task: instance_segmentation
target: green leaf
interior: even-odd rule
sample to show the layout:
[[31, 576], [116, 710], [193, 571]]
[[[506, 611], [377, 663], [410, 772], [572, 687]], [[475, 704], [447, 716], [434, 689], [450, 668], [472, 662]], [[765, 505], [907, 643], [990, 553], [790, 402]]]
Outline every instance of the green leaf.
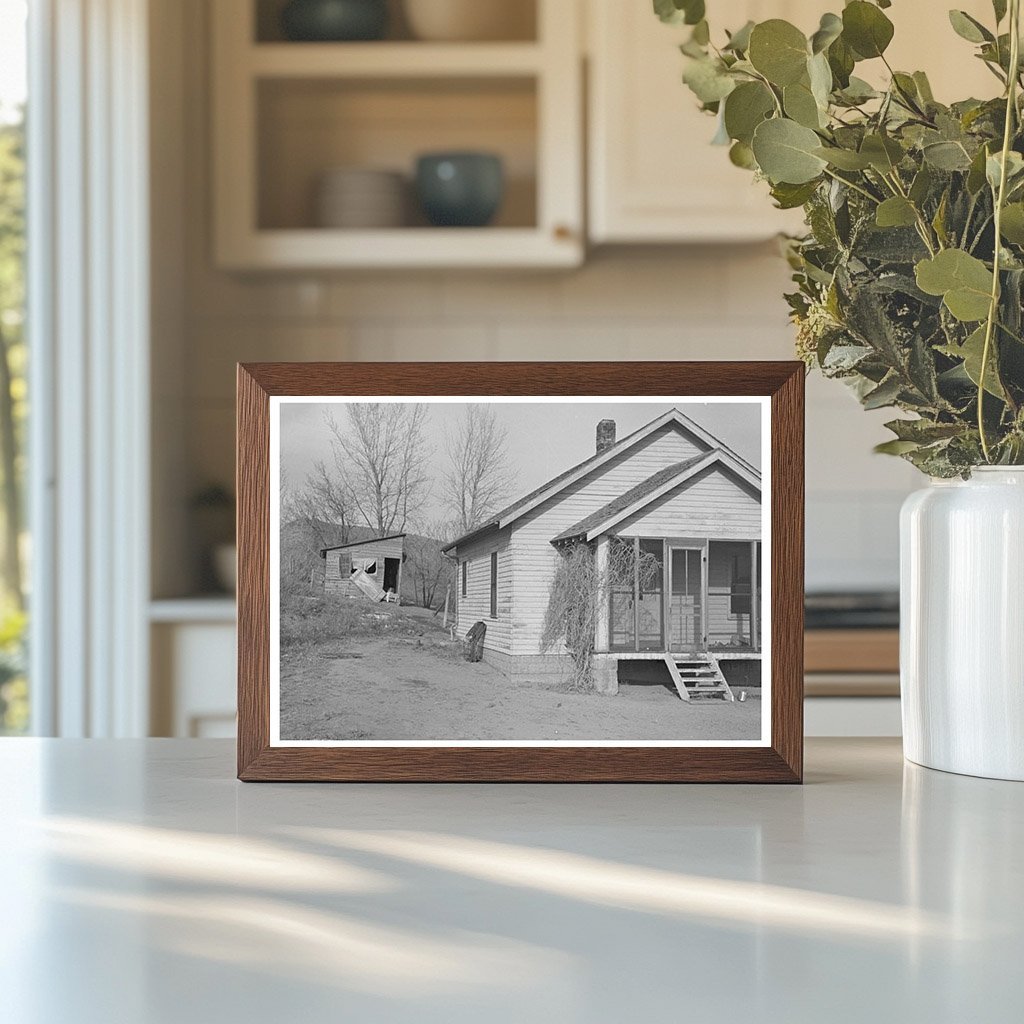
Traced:
[[729, 95], [737, 84], [716, 59], [689, 59], [683, 75], [683, 80], [701, 102], [707, 104], [720, 101]]
[[[1013, 191], [1016, 182], [1024, 173], [1024, 157], [1012, 150], [1006, 156], [1006, 176], [1008, 191]], [[997, 190], [999, 185], [1003, 166], [1003, 152], [997, 152], [987, 158], [986, 165], [986, 177], [993, 190]]]
[[877, 454], [883, 454], [901, 456], [909, 452], [914, 451], [920, 447], [919, 443], [914, 441], [898, 440], [891, 440], [874, 446], [873, 451]]
[[843, 38], [860, 59], [867, 59], [879, 57], [885, 52], [894, 35], [894, 25], [879, 8], [865, 0], [853, 0], [843, 10]]
[[735, 32], [730, 35], [729, 42], [725, 45], [724, 49], [740, 53], [746, 53], [749, 47], [751, 33], [756, 23], [752, 21], [748, 21], [745, 25]]
[[951, 171], [961, 171], [968, 170], [971, 166], [971, 158], [961, 143], [953, 141], [941, 140], [925, 144], [922, 148], [922, 153], [925, 160], [934, 167], [940, 170]]
[[861, 145], [860, 152], [869, 162], [870, 166], [883, 173], [892, 173], [903, 158], [904, 154], [902, 147], [894, 139], [878, 134], [871, 134], [864, 137]]
[[927, 444], [957, 436], [964, 430], [962, 424], [952, 423], [939, 423], [924, 418], [916, 420], [895, 420], [885, 424], [886, 428], [895, 434], [899, 440], [913, 441], [919, 444]]
[[861, 402], [866, 410], [872, 410], [889, 406], [895, 403], [899, 396], [902, 389], [900, 378], [894, 374], [862, 397]]
[[912, 77], [917, 88], [918, 94], [926, 104], [934, 103], [934, 95], [928, 78], [925, 72], [919, 71], [913, 73]]
[[908, 194], [908, 196], [913, 203], [919, 206], [924, 203], [931, 189], [935, 177], [927, 164], [923, 164], [915, 176]]
[[965, 12], [957, 10], [949, 10], [949, 19], [954, 31], [963, 38], [975, 44], [980, 44], [987, 41], [991, 42], [995, 40], [995, 36], [979, 22]]
[[941, 246], [944, 247], [948, 245], [949, 241], [948, 233], [946, 227], [946, 222], [949, 206], [950, 192], [947, 188], [943, 193], [931, 223]]
[[991, 298], [992, 273], [982, 261], [959, 249], [946, 249], [930, 259], [922, 260], [915, 268], [917, 284], [920, 289], [930, 295], [942, 296], [947, 307], [954, 317], [964, 322], [974, 322], [988, 317]]
[[662, 22], [669, 24], [682, 24], [695, 25], [705, 17], [705, 0], [653, 0], [653, 10]]
[[1001, 234], [1004, 239], [1016, 245], [1024, 246], [1024, 203], [1014, 203], [1006, 206], [1003, 210], [1001, 220]]
[[790, 119], [807, 128], [816, 129], [824, 126], [823, 114], [811, 90], [809, 82], [803, 81], [784, 87], [783, 92], [783, 106], [786, 114]]
[[820, 140], [815, 132], [790, 120], [779, 118], [762, 122], [753, 133], [752, 148], [760, 169], [772, 183], [804, 184], [819, 178], [826, 165], [825, 161], [814, 152], [819, 148]]
[[993, 0], [993, 7], [997, 25], [1006, 17], [1007, 11], [1007, 0]]
[[791, 209], [802, 207], [816, 192], [818, 185], [817, 181], [797, 185], [786, 183], [779, 183], [772, 186], [771, 194], [779, 209]]
[[850, 85], [852, 72], [855, 66], [855, 55], [842, 36], [827, 49], [828, 60], [837, 88], [845, 89]]
[[842, 99], [850, 104], [858, 105], [876, 98], [880, 95], [870, 84], [855, 76], [851, 76], [848, 85], [840, 91]]
[[827, 123], [827, 116], [833, 84], [833, 77], [827, 58], [823, 53], [811, 57], [807, 63], [807, 69], [811, 92], [819, 108], [823, 114], [823, 125]]
[[781, 19], [770, 19], [755, 26], [751, 33], [747, 57], [757, 71], [773, 84], [783, 87], [796, 83], [805, 73], [809, 52], [807, 39], [795, 26]]
[[854, 171], [863, 170], [871, 166], [870, 159], [858, 152], [845, 149], [829, 147], [820, 147], [813, 151], [818, 156], [825, 160], [831, 165], [845, 171]]
[[[939, 346], [937, 350], [953, 358], [963, 360], [963, 369], [975, 386], [980, 386], [986, 329], [985, 325], [981, 325], [959, 346]], [[990, 344], [989, 358], [985, 370], [985, 391], [1000, 399], [1005, 399], [1006, 395], [997, 373], [995, 343]]]
[[976, 196], [986, 184], [986, 168], [988, 156], [988, 151], [986, 147], [982, 147], [971, 160], [966, 181], [966, 186], [970, 195]]
[[775, 99], [769, 88], [761, 82], [747, 82], [739, 84], [725, 101], [725, 126], [731, 138], [749, 145], [756, 127], [775, 110]]
[[741, 141], [735, 141], [730, 149], [729, 156], [731, 163], [738, 167], [748, 170], [758, 170], [757, 163], [752, 150], [749, 145]]
[[877, 226], [881, 228], [911, 226], [917, 222], [917, 215], [914, 207], [910, 200], [897, 196], [885, 200], [876, 208], [875, 221]]
[[843, 23], [841, 18], [831, 13], [826, 13], [821, 16], [819, 29], [811, 36], [811, 43], [812, 53], [816, 55], [828, 49], [835, 40], [839, 38], [843, 30]]

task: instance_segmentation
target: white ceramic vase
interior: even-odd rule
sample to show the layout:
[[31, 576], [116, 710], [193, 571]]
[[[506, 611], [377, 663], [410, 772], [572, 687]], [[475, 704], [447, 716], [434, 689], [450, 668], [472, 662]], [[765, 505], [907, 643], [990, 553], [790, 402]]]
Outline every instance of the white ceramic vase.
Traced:
[[904, 755], [922, 766], [963, 774], [1024, 781], [1024, 467], [983, 467], [975, 470], [970, 480], [938, 481], [908, 497], [901, 514], [901, 615], [900, 648]]

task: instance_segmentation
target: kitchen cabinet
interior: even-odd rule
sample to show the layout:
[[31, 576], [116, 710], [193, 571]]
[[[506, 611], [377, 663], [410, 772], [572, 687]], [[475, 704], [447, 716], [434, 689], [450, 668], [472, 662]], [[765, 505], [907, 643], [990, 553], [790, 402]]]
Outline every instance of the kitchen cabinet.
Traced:
[[[774, 210], [764, 183], [753, 182], [751, 174], [730, 164], [726, 148], [709, 145], [716, 128], [715, 120], [700, 112], [689, 90], [681, 82], [683, 60], [677, 48], [690, 29], [660, 24], [647, 0], [588, 0], [588, 138], [589, 232], [592, 243], [690, 243], [758, 240], [802, 228], [801, 212]], [[925, 0], [901, 0], [886, 11], [897, 27], [888, 57], [894, 67], [928, 71], [937, 97], [944, 101], [995, 94], [998, 84], [973, 56], [971, 45], [954, 34], [945, 9]], [[792, 21], [808, 34], [815, 30], [822, 12], [843, 7], [823, 0], [708, 0], [708, 17], [715, 37], [748, 21], [777, 17]], [[988, 24], [993, 19], [989, 0], [969, 0], [960, 6]], [[880, 61], [859, 64], [858, 75], [878, 82], [888, 74]]]
[[235, 736], [236, 700], [236, 612], [234, 600], [230, 596], [153, 601], [150, 608], [151, 636], [151, 735], [184, 738], [225, 738]]
[[[369, 267], [537, 267], [578, 265], [583, 257], [582, 70], [578, 4], [564, 0], [509, 0], [535, 7], [533, 38], [483, 42], [422, 42], [401, 34], [374, 42], [294, 42], [283, 39], [277, 26], [278, 0], [219, 0], [211, 6], [213, 111], [212, 115], [214, 250], [218, 267], [234, 270]], [[490, 151], [502, 157], [506, 181], [505, 197], [494, 224], [483, 228], [431, 227], [410, 199], [402, 227], [355, 228], [321, 227], [313, 198], [324, 175], [340, 167], [400, 172], [410, 185], [417, 158], [424, 151]]]
[[[769, 238], [781, 231], [800, 229], [800, 213], [774, 210], [765, 184], [754, 182], [750, 173], [730, 164], [727, 148], [710, 145], [717, 127], [714, 119], [700, 112], [692, 95], [680, 80], [684, 63], [677, 46], [688, 37], [688, 27], [663, 25], [653, 14], [650, 3], [618, 0], [589, 0], [588, 90], [589, 232], [593, 243], [750, 241]], [[821, 8], [820, 0], [743, 0], [719, 5], [708, 3], [712, 31], [719, 35], [724, 27], [738, 28], [748, 20], [782, 16], [801, 23], [817, 24], [817, 15], [799, 16]]]

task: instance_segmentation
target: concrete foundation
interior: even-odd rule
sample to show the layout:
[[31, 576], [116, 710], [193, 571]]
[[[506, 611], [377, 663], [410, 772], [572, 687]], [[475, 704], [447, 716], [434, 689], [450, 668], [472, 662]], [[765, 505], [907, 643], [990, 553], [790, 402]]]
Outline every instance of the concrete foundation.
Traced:
[[618, 658], [611, 656], [594, 655], [593, 662], [594, 687], [596, 692], [608, 695], [618, 694], [619, 685], [618, 680]]

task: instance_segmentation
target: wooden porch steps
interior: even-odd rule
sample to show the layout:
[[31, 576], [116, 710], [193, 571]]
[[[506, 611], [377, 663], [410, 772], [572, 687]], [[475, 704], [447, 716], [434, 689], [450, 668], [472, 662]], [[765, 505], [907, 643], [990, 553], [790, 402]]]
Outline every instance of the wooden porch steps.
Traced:
[[678, 693], [682, 700], [718, 698], [734, 702], [735, 697], [724, 676], [716, 659], [709, 654], [688, 656], [665, 654], [664, 659]]

